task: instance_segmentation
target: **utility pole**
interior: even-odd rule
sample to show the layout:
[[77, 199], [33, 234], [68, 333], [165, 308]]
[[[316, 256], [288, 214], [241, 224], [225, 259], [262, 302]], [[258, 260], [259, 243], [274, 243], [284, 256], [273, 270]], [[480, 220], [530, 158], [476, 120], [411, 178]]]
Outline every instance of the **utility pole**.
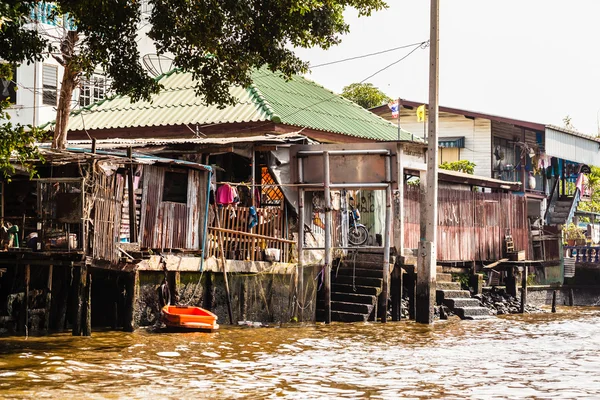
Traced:
[[439, 0], [431, 0], [430, 41], [430, 62], [428, 120], [428, 137], [427, 166], [426, 185], [421, 185], [422, 190], [421, 201], [421, 229], [422, 234], [418, 252], [416, 302], [416, 322], [429, 324], [433, 322], [436, 288], [436, 246], [437, 224], [438, 178], [438, 171], [437, 158], [438, 154], [437, 133], [438, 126], [439, 68]]

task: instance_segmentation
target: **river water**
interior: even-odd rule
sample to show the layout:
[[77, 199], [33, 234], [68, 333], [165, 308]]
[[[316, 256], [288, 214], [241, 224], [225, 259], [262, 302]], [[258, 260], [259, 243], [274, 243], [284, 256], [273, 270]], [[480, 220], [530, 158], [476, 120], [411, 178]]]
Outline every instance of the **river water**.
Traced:
[[410, 322], [379, 324], [341, 324], [255, 328], [223, 327], [216, 333], [157, 334], [141, 330], [135, 333], [96, 332], [89, 338], [61, 334], [48, 337], [16, 337], [0, 338], [0, 398], [277, 398], [533, 398], [600, 398], [600, 308], [564, 308], [555, 313], [506, 316], [483, 321], [442, 320], [429, 327]]

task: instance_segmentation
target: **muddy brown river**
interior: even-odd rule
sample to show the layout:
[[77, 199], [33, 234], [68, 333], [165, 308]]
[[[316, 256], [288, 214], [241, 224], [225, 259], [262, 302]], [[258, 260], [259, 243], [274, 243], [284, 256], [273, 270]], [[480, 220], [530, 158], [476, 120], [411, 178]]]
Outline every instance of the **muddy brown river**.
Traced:
[[319, 398], [596, 398], [600, 397], [600, 308], [562, 308], [555, 314], [517, 315], [481, 321], [442, 320], [430, 327], [408, 322], [381, 324], [343, 324], [254, 328], [223, 327], [218, 333], [157, 334], [141, 330], [131, 334], [119, 332], [94, 332], [91, 338], [76, 338], [63, 334], [46, 337], [0, 337], [0, 398]]

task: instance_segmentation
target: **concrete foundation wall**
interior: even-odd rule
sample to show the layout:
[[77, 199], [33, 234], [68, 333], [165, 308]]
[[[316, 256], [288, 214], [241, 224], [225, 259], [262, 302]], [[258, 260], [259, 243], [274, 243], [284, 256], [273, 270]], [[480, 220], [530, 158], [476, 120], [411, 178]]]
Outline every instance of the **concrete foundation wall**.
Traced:
[[533, 286], [528, 288], [527, 302], [532, 305], [539, 306], [550, 306], [552, 303], [553, 292], [557, 290], [557, 299], [556, 304], [559, 306], [569, 304], [570, 291], [573, 290], [573, 298], [575, 306], [595, 306], [600, 305], [600, 286], [564, 286], [557, 288], [542, 286]]
[[[228, 275], [234, 325], [239, 321], [252, 321], [266, 324], [292, 322], [296, 314], [297, 298], [296, 287], [297, 277], [295, 273], [275, 274], [269, 273], [251, 274], [233, 273]], [[202, 307], [211, 311], [217, 315], [219, 324], [229, 324], [227, 300], [223, 274], [210, 272], [168, 272], [168, 280], [172, 295], [177, 294], [178, 304]], [[135, 321], [138, 326], [151, 326], [159, 322], [161, 298], [160, 289], [165, 277], [164, 272], [154, 271], [140, 271], [137, 301], [135, 307]], [[314, 321], [314, 305], [316, 301], [315, 267], [306, 267], [304, 271], [304, 321]]]

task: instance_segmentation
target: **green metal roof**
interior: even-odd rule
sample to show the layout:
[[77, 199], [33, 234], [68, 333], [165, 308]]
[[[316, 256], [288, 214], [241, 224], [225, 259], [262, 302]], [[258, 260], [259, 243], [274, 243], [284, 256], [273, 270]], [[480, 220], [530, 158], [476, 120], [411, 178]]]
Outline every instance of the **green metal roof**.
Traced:
[[[141, 127], [172, 126], [185, 124], [196, 125], [203, 125], [246, 122], [272, 122], [374, 140], [396, 140], [398, 136], [398, 128], [393, 124], [348, 100], [301, 76], [293, 76], [291, 80], [287, 80], [281, 75], [261, 68], [253, 73], [253, 85], [247, 89], [237, 86], [230, 87], [230, 93], [238, 99], [238, 104], [221, 109], [217, 106], [207, 106], [202, 103], [203, 99], [195, 94], [195, 84], [191, 74], [176, 70], [157, 78], [164, 88], [152, 97], [151, 101], [139, 101], [131, 104], [129, 97], [119, 96], [101, 101], [83, 109], [72, 112], [69, 124], [69, 131]], [[401, 140], [412, 140], [412, 135], [402, 129]]]

